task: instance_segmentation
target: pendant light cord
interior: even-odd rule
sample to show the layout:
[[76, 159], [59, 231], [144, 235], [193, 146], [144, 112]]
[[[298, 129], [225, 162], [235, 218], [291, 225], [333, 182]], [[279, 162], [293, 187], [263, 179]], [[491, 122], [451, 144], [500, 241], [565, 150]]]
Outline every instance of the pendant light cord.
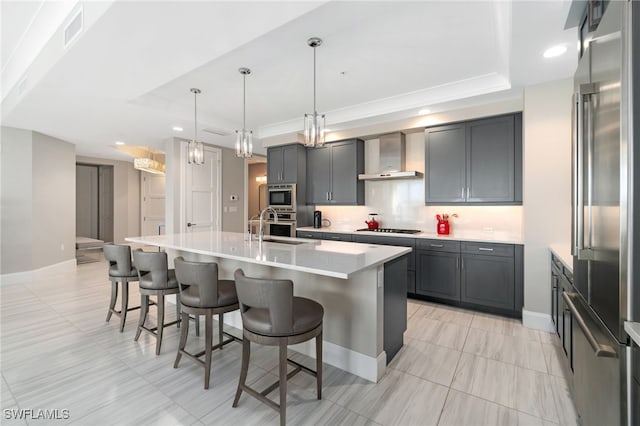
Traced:
[[198, 92], [194, 91], [194, 142], [197, 142], [197, 93]]
[[314, 103], [313, 108], [314, 112], [314, 116], [317, 115], [316, 104], [316, 46], [313, 46], [314, 69], [313, 72], [313, 95]]
[[242, 128], [244, 134], [246, 131], [246, 74], [247, 73], [243, 74], [243, 130]]

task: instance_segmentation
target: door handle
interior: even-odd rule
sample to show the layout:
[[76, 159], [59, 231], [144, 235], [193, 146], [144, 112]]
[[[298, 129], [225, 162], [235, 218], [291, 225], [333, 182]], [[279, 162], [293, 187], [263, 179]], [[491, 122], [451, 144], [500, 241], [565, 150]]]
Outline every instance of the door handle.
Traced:
[[188, 222], [187, 224], [187, 228], [188, 227], [196, 226], [196, 224], [194, 223]]
[[618, 356], [615, 350], [612, 346], [598, 342], [596, 338], [586, 323], [584, 318], [576, 306], [573, 301], [573, 297], [577, 297], [578, 294], [563, 292], [562, 296], [567, 305], [568, 309], [576, 320], [576, 322], [579, 326], [593, 350], [596, 357], [617, 358]]

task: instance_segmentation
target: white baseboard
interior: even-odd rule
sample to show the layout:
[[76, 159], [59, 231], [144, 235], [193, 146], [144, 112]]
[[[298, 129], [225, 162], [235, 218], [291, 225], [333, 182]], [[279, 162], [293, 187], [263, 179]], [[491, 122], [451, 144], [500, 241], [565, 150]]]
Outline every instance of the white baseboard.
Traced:
[[523, 309], [522, 314], [522, 321], [524, 326], [528, 328], [534, 329], [547, 332], [553, 332], [554, 330], [551, 315], [532, 311], [528, 311]]
[[46, 266], [35, 270], [12, 273], [4, 274], [0, 275], [0, 285], [9, 285], [23, 282], [27, 282], [45, 274], [68, 272], [76, 270], [76, 258], [72, 259], [55, 264]]

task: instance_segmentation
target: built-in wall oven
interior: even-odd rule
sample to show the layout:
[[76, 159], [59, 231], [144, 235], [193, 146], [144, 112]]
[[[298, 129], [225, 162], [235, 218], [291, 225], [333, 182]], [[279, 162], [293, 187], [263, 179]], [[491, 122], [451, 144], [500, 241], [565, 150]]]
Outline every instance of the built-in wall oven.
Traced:
[[274, 214], [270, 212], [268, 217], [265, 222], [265, 234], [275, 236], [292, 237], [296, 237], [296, 229], [297, 223], [296, 216], [296, 212], [288, 209], [276, 209], [277, 215], [277, 222]]
[[287, 209], [295, 211], [297, 205], [296, 194], [296, 184], [280, 184], [278, 185], [268, 185], [268, 206], [277, 210], [282, 209]]

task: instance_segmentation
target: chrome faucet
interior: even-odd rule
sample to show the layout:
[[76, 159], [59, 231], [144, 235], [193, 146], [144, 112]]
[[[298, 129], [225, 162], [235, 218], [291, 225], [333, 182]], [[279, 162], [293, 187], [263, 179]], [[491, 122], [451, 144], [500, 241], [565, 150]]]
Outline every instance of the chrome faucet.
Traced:
[[253, 220], [258, 218], [260, 214], [256, 214], [252, 216], [251, 217], [248, 222], [248, 239], [250, 243], [253, 239], [253, 223], [252, 225]]
[[273, 213], [274, 217], [274, 222], [278, 223], [278, 215], [276, 211], [271, 207], [265, 207], [261, 212], [259, 218], [259, 230], [258, 237], [259, 243], [262, 243], [263, 241], [264, 232], [263, 228], [264, 218], [264, 214], [270, 211]]

